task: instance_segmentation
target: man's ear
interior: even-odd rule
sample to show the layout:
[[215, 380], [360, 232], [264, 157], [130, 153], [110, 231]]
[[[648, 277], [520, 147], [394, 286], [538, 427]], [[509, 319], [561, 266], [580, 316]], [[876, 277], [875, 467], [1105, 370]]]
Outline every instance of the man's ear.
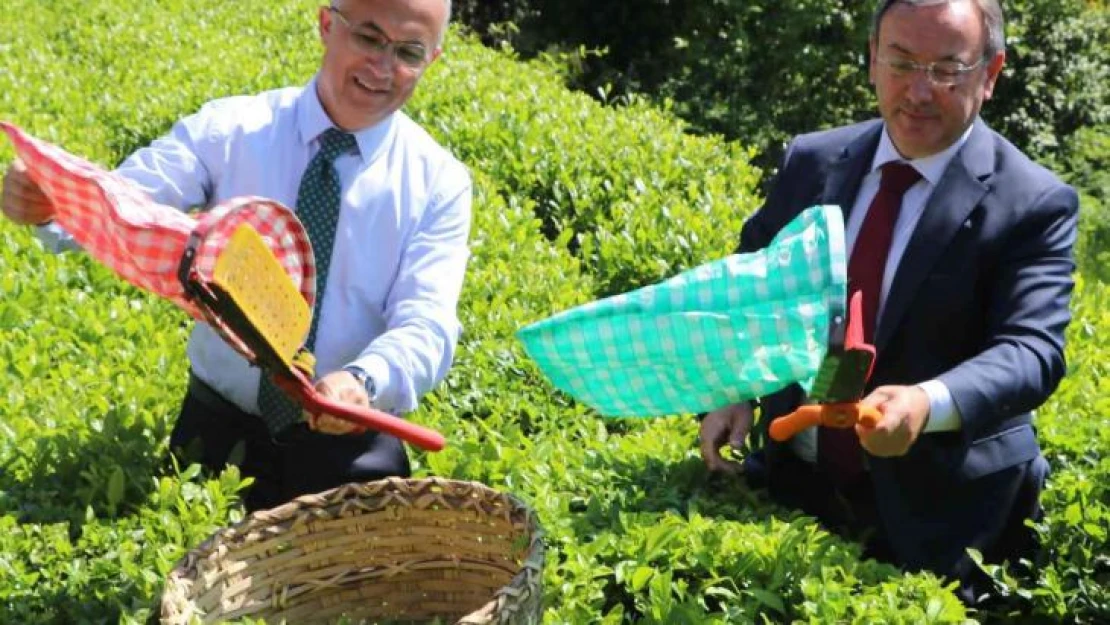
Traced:
[[427, 64], [429, 66], [437, 60], [442, 55], [443, 51], [442, 47], [436, 47], [433, 51], [429, 60]]
[[991, 98], [993, 91], [995, 85], [1004, 65], [1006, 55], [1004, 51], [999, 51], [987, 64], [986, 76], [983, 89], [983, 97], [985, 101]]
[[868, 68], [869, 84], [874, 85], [875, 83], [876, 59], [877, 41], [872, 37], [869, 41], [869, 59]]
[[332, 26], [332, 17], [329, 7], [325, 6], [318, 7], [318, 33], [322, 41], [324, 41]]

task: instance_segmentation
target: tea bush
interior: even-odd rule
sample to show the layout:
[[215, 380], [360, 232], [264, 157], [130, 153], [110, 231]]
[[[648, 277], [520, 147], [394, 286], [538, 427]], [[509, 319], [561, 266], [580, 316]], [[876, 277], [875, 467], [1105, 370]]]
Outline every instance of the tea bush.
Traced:
[[441, 133], [463, 161], [497, 179], [507, 193], [531, 200], [548, 237], [572, 248], [596, 280], [599, 294], [612, 294], [643, 285], [733, 250], [742, 219], [756, 207], [757, 199], [753, 191], [760, 173], [748, 164], [748, 150], [715, 138], [697, 138], [684, 134], [684, 126], [668, 114], [639, 100], [620, 109], [605, 108], [584, 95], [560, 87], [559, 69], [541, 60], [505, 72], [506, 54], [472, 46], [454, 52], [450, 62], [438, 68], [435, 86], [417, 95], [415, 118]]
[[[462, 18], [489, 41], [507, 41], [529, 56], [562, 49], [578, 59], [569, 82], [586, 93], [609, 99], [639, 92], [658, 102], [670, 101], [675, 111], [697, 131], [718, 133], [757, 148], [759, 163], [769, 169], [777, 165], [787, 138], [795, 134], [873, 117], [875, 109], [867, 77], [867, 38], [876, 1], [812, 0], [785, 3], [774, 0], [627, 0], [617, 3], [600, 3], [589, 0], [523, 0], [508, 7], [486, 0], [455, 0]], [[991, 102], [984, 109], [985, 118], [1018, 146], [1042, 160], [1053, 160], [1066, 150], [1075, 131], [1110, 119], [1110, 12], [1102, 0], [1013, 0], [1002, 3], [1006, 15], [1007, 65]], [[517, 28], [506, 29], [500, 22], [515, 21]], [[583, 48], [603, 53], [582, 53]]]
[[1061, 167], [1066, 173], [1066, 179], [1081, 191], [1080, 238], [1077, 247], [1077, 257], [1083, 272], [1090, 278], [1110, 282], [1110, 123], [1082, 129], [1076, 133], [1068, 144]]
[[[453, 35], [445, 58], [431, 69], [409, 111], [470, 165], [476, 182], [473, 254], [459, 311], [465, 328], [453, 372], [411, 418], [444, 431], [450, 445], [440, 454], [413, 453], [415, 473], [476, 480], [519, 496], [537, 511], [548, 535], [545, 623], [735, 623], [762, 622], [957, 623], [1019, 611], [1029, 619], [1105, 622], [1107, 609], [1107, 408], [1098, 401], [1110, 356], [1106, 285], [1094, 280], [1081, 285], [1070, 335], [1071, 374], [1038, 420], [1055, 471], [1046, 498], [1045, 555], [1033, 568], [996, 574], [1012, 599], [998, 613], [968, 614], [941, 580], [860, 558], [860, 546], [831, 535], [797, 512], [777, 507], [739, 482], [708, 478], [695, 449], [692, 419], [606, 420], [549, 387], [513, 337], [519, 327], [556, 311], [647, 282], [730, 252], [742, 221], [759, 200], [749, 149], [714, 137], [689, 137], [669, 111], [640, 102], [611, 109], [559, 87], [562, 68], [549, 61], [528, 62]], [[185, 386], [187, 317], [169, 304], [125, 285], [85, 255], [46, 256], [28, 231], [3, 222], [0, 236], [0, 623], [143, 622], [154, 615], [162, 581], [177, 559], [216, 529], [241, 519], [240, 478], [234, 467], [215, 477], [165, 463], [166, 438]], [[307, 81], [317, 63], [312, 4], [306, 0], [269, 1], [165, 0], [120, 8], [107, 0], [67, 3], [10, 0], [0, 20], [0, 116], [104, 165], [111, 165], [209, 98]], [[8, 164], [12, 150], [0, 142], [0, 162]]]

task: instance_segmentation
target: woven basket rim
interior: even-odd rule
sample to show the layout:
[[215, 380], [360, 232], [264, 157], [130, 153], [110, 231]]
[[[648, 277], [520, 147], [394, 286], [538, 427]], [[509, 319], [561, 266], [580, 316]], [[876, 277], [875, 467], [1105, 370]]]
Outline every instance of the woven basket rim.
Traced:
[[[496, 590], [485, 605], [460, 619], [458, 623], [486, 623], [517, 622], [513, 615], [542, 603], [542, 573], [544, 561], [544, 533], [536, 512], [514, 495], [494, 489], [484, 483], [431, 476], [419, 478], [392, 477], [374, 481], [350, 483], [315, 494], [303, 495], [272, 509], [255, 511], [234, 524], [217, 530], [205, 540], [184, 554], [167, 576], [160, 602], [163, 623], [182, 623], [199, 614], [193, 603], [198, 596], [194, 585], [213, 581], [201, 578], [200, 564], [218, 561], [253, 547], [266, 551], [270, 542], [286, 542], [310, 537], [315, 521], [336, 522], [405, 507], [409, 513], [485, 515], [486, 523], [504, 523], [525, 530], [527, 542], [511, 580]], [[443, 497], [459, 497], [465, 504], [456, 509]], [[538, 620], [538, 615], [519, 614], [525, 621]], [[405, 495], [416, 495], [413, 501], [406, 500]]]

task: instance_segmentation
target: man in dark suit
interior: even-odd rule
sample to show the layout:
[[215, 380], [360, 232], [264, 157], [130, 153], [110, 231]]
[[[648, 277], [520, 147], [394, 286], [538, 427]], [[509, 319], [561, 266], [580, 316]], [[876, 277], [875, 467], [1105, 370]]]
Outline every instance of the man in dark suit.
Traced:
[[[877, 427], [842, 430], [815, 428], [781, 445], [767, 439], [738, 469], [721, 459], [721, 445], [741, 445], [751, 431], [755, 412], [747, 402], [707, 413], [701, 424], [702, 455], [712, 471], [743, 471], [751, 483], [766, 486], [774, 499], [813, 514], [834, 529], [865, 536], [868, 553], [914, 570], [928, 570], [960, 580], [960, 598], [973, 604], [989, 587], [966, 551], [977, 548], [988, 561], [1016, 560], [1034, 545], [1024, 520], [1041, 515], [1038, 499], [1049, 469], [1035, 438], [1031, 412], [1049, 397], [1065, 373], [1064, 331], [1068, 322], [1078, 210], [1077, 194], [990, 129], [978, 116], [983, 101], [989, 99], [1005, 60], [1002, 13], [997, 0], [883, 0], [878, 3], [870, 43], [870, 73], [882, 119], [797, 137], [791, 144], [766, 203], [742, 228], [740, 252], [761, 249], [801, 210], [817, 204], [837, 204], [845, 210], [849, 291], [863, 291], [865, 332], [878, 353], [865, 401], [883, 413]], [[795, 384], [757, 402], [762, 416], [754, 432], [764, 435], [771, 419], [792, 411], [806, 398]], [[903, 178], [902, 188], [892, 189], [897, 169]]]

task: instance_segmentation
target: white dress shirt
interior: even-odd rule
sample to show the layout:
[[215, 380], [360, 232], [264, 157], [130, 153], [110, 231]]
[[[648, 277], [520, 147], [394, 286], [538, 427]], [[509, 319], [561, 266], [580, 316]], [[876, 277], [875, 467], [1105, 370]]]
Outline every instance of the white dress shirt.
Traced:
[[[872, 200], [879, 190], [882, 166], [889, 162], [907, 162], [921, 174], [921, 179], [905, 192], [895, 226], [883, 276], [883, 284], [877, 313], [880, 321], [888, 293], [899, 264], [928, 201], [949, 164], [971, 133], [971, 127], [951, 146], [941, 152], [928, 157], [906, 161], [895, 148], [884, 125], [880, 140], [869, 171], [863, 179], [845, 228], [846, 244], [850, 256]], [[954, 431], [962, 428], [961, 418], [948, 389], [940, 380], [934, 379], [917, 384], [930, 398], [930, 414], [924, 432]], [[810, 428], [795, 436], [791, 443], [796, 454], [804, 460], [816, 461], [817, 430]]]
[[[340, 215], [314, 349], [317, 376], [355, 365], [368, 373], [374, 382], [377, 408], [399, 414], [415, 409], [419, 398], [444, 378], [451, 364], [460, 331], [456, 308], [469, 255], [467, 242], [471, 219], [471, 178], [465, 167], [406, 115], [398, 111], [379, 124], [355, 133], [359, 151], [341, 155], [335, 163], [342, 189]], [[318, 136], [333, 125], [317, 97], [315, 79], [306, 86], [216, 100], [175, 124], [168, 134], [130, 156], [117, 171], [143, 188], [158, 202], [182, 209], [207, 207], [236, 196], [257, 195], [294, 207], [301, 176], [319, 147]], [[195, 374], [243, 410], [256, 415], [260, 372], [228, 346], [208, 325], [197, 322], [186, 349]], [[39, 229], [40, 238], [56, 251], [73, 245], [56, 224]]]

